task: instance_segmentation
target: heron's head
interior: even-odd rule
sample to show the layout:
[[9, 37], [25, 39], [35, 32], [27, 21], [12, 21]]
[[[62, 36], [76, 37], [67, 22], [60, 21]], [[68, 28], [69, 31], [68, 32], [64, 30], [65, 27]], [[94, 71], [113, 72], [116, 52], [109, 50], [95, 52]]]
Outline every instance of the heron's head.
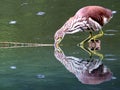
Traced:
[[59, 44], [62, 40], [64, 38], [65, 32], [60, 29], [55, 33], [54, 38], [54, 42], [55, 44]]
[[107, 24], [112, 18], [113, 16], [116, 12], [117, 11], [113, 11], [109, 9], [105, 9], [104, 13], [102, 17], [103, 21], [103, 25]]
[[97, 22], [102, 26], [106, 24], [110, 21], [113, 16], [114, 12], [115, 14], [116, 12], [106, 8], [99, 6], [95, 6], [91, 7], [90, 11], [92, 12], [89, 14], [91, 18]]
[[81, 17], [91, 18], [95, 21], [97, 22], [102, 26], [109, 22], [113, 16], [114, 13], [115, 15], [116, 11], [113, 11], [109, 9], [99, 6], [87, 6], [82, 8], [76, 13], [77, 17], [79, 15], [83, 16]]

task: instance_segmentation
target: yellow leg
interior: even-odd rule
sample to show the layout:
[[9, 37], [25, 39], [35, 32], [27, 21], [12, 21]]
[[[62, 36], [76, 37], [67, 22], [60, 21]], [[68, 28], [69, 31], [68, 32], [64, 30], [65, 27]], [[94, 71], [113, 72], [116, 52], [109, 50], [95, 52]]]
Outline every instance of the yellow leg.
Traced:
[[84, 42], [85, 43], [91, 39], [92, 37], [92, 32], [89, 33], [91, 34], [87, 37], [89, 38], [87, 38], [80, 43], [81, 44], [77, 46], [84, 46]]
[[91, 50], [90, 48], [85, 48], [84, 46], [80, 46], [81, 48], [89, 54], [89, 55], [91, 59], [93, 55], [94, 55], [98, 56], [100, 60], [103, 60], [104, 57], [103, 54], [100, 53], [95, 50]]
[[91, 55], [95, 55], [99, 57], [101, 61], [102, 60], [103, 60], [104, 57], [103, 54], [100, 53], [95, 50], [92, 51], [92, 50], [88, 48], [91, 54]]
[[84, 45], [81, 45], [80, 47], [89, 54], [89, 55], [91, 59], [93, 55], [95, 55], [99, 57], [101, 61], [103, 58], [103, 54], [100, 53], [95, 50], [91, 50], [90, 48], [85, 48]]
[[81, 45], [80, 48], [81, 48], [85, 51], [90, 55], [91, 58], [92, 54], [89, 49], [85, 48], [84, 45]]
[[96, 40], [94, 39], [99, 38], [103, 36], [104, 34], [104, 33], [101, 29], [99, 33], [99, 34], [96, 35], [91, 37], [88, 42], [92, 41], [90, 40]]

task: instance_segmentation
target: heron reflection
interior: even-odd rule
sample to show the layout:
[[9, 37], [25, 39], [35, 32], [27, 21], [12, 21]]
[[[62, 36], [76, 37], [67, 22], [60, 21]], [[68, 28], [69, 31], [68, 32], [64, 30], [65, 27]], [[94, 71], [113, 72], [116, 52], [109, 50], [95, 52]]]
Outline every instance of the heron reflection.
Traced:
[[[64, 54], [63, 50], [59, 47], [54, 47], [54, 54], [57, 60], [58, 60], [64, 65], [66, 69], [75, 75], [81, 83], [86, 84], [98, 84], [102, 83], [106, 81], [108, 81], [112, 79], [112, 73], [108, 67], [107, 69], [107, 66], [103, 64], [102, 60], [100, 59], [104, 59], [103, 58], [102, 54], [96, 52], [96, 50], [91, 50], [96, 48], [94, 47], [95, 48], [91, 47], [88, 48], [80, 47], [91, 55], [90, 56], [89, 58], [79, 58], [72, 56], [68, 56]], [[99, 58], [94, 58], [93, 55], [97, 55], [98, 57]]]

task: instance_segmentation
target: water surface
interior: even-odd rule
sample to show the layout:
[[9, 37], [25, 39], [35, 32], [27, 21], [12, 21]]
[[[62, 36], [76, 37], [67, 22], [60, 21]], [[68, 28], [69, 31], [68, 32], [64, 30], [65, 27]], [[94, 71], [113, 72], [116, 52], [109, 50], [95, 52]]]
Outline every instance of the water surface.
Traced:
[[[78, 9], [84, 6], [89, 5], [100, 5], [117, 11], [117, 13], [109, 23], [103, 28], [105, 35], [100, 39], [102, 43], [101, 44], [101, 49], [99, 52], [103, 54], [104, 56], [102, 63], [107, 66], [112, 72], [114, 77], [110, 80], [97, 85], [89, 85], [81, 83], [75, 76], [75, 75], [68, 71], [54, 56], [54, 50], [53, 46], [47, 47], [32, 47], [10, 48], [0, 48], [0, 75], [0, 90], [49, 90], [47, 89], [56, 90], [107, 90], [105, 89], [114, 90], [120, 90], [120, 75], [119, 71], [120, 65], [120, 52], [119, 48], [120, 42], [119, 35], [120, 37], [119, 30], [120, 27], [119, 22], [120, 15], [119, 14], [120, 9], [119, 0], [110, 0], [112, 1], [104, 0], [90, 0], [92, 1], [86, 0], [17, 0], [13, 1], [9, 0], [1, 0], [0, 3], [1, 8], [0, 9], [0, 42], [11, 42], [28, 43], [51, 44], [54, 42], [53, 36], [57, 29], [61, 27], [69, 17], [73, 16]], [[88, 36], [88, 33], [78, 33], [73, 35], [66, 35], [62, 42], [63, 46], [61, 47], [66, 55], [75, 57], [80, 58], [87, 58], [90, 56], [78, 46], [77, 48], [78, 43]]]

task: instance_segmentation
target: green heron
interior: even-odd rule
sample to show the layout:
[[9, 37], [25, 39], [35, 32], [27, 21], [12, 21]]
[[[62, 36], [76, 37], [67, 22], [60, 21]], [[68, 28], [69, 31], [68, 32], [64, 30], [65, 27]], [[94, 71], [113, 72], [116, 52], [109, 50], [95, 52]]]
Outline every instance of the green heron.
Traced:
[[[55, 46], [58, 47], [60, 42], [61, 42], [65, 35], [68, 34], [73, 34], [78, 32], [89, 31], [90, 33], [89, 37], [84, 40], [79, 44], [82, 45], [86, 42], [88, 41], [89, 43], [92, 39], [95, 40], [97, 38], [101, 37], [104, 33], [103, 34], [102, 27], [107, 23], [108, 23], [113, 16], [114, 13], [116, 13], [116, 11], [112, 11], [109, 9], [99, 6], [87, 6], [85, 7], [84, 7], [77, 11], [77, 13], [67, 21], [66, 22], [55, 34], [54, 37], [55, 42]], [[99, 34], [93, 36], [92, 32], [94, 31], [99, 31]]]

